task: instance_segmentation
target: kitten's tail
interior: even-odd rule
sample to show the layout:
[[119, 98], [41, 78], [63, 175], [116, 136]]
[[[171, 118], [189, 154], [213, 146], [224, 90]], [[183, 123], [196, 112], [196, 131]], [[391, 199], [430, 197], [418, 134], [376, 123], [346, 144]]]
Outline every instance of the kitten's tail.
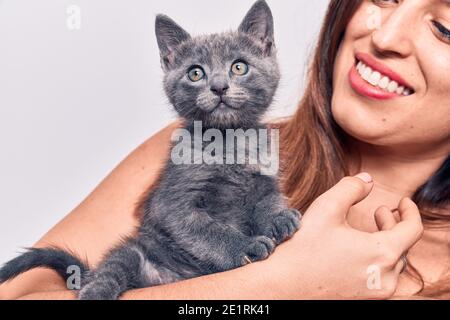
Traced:
[[71, 275], [69, 271], [69, 267], [78, 267], [81, 276], [84, 276], [89, 269], [87, 265], [74, 255], [60, 249], [54, 248], [30, 248], [28, 251], [8, 262], [0, 269], [0, 284], [11, 279], [12, 279], [25, 272], [38, 267], [48, 268], [54, 270], [66, 281]]

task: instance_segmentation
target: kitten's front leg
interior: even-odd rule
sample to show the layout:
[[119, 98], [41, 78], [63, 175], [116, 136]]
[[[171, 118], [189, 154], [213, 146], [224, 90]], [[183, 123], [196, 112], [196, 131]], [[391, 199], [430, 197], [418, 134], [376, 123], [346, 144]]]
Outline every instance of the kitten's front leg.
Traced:
[[200, 210], [195, 210], [188, 214], [180, 214], [175, 218], [165, 220], [164, 232], [166, 233], [180, 245], [184, 245], [183, 250], [188, 252], [194, 259], [193, 260], [199, 262], [203, 270], [207, 273], [221, 272], [243, 266], [247, 263], [265, 259], [272, 253], [275, 247], [275, 243], [269, 238], [263, 236], [253, 237], [246, 236], [242, 232], [235, 228], [217, 221], [210, 217], [207, 213]]
[[141, 273], [141, 268], [144, 257], [143, 252], [137, 244], [129, 242], [112, 251], [103, 263], [93, 272], [88, 276], [79, 293], [79, 300], [117, 300], [122, 293], [128, 290], [135, 288], [140, 287]]
[[250, 240], [241, 253], [236, 256], [236, 262], [237, 266], [242, 266], [251, 263], [263, 260], [269, 257], [273, 252], [275, 248], [275, 243], [272, 239], [265, 236], [259, 236], [250, 238]]
[[254, 227], [257, 233], [273, 239], [278, 245], [294, 235], [296, 231], [300, 228], [301, 213], [295, 209], [287, 208], [284, 203], [280, 194], [276, 192], [275, 193], [267, 195], [258, 201], [254, 209], [253, 218]]

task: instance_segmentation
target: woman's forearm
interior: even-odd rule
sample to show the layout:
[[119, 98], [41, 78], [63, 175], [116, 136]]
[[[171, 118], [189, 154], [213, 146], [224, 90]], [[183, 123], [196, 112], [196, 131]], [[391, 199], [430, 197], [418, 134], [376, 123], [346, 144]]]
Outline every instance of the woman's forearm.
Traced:
[[[225, 272], [201, 277], [161, 286], [132, 290], [124, 293], [120, 299], [124, 300], [232, 300], [274, 299], [281, 299], [285, 298], [274, 280], [275, 278], [267, 268], [266, 262], [255, 263], [238, 269]], [[76, 295], [74, 291], [62, 291], [40, 292], [29, 294], [20, 298], [24, 300], [57, 300], [76, 299]]]
[[18, 298], [17, 300], [72, 300], [76, 299], [76, 293], [73, 291], [67, 290], [63, 290], [65, 291], [58, 291], [38, 292], [32, 293]]
[[281, 299], [283, 298], [273, 279], [264, 262], [260, 262], [244, 267], [230, 271], [201, 277], [162, 286], [133, 290], [126, 292], [120, 299], [127, 300], [143, 299], [168, 300], [237, 300], [266, 299]]

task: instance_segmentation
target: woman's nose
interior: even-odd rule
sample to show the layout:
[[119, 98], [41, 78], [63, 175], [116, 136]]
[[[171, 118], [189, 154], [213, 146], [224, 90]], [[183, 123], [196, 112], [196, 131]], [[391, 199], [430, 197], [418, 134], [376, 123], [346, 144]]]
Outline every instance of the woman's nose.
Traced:
[[413, 12], [404, 4], [398, 7], [392, 12], [384, 18], [381, 27], [373, 31], [371, 41], [376, 51], [378, 51], [381, 55], [390, 56], [396, 56], [405, 57], [411, 54], [413, 48], [414, 30], [415, 24]]

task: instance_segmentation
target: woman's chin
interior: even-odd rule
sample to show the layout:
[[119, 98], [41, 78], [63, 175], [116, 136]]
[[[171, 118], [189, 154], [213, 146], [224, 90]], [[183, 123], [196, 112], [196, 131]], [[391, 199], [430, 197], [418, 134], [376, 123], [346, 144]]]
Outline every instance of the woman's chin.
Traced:
[[355, 104], [347, 103], [344, 108], [333, 106], [332, 111], [334, 119], [340, 128], [351, 137], [355, 139], [369, 144], [380, 145], [388, 145], [398, 139], [401, 126], [393, 121], [392, 117], [384, 116], [360, 106], [362, 104]]
[[382, 146], [387, 146], [391, 144], [395, 144], [400, 141], [392, 141], [397, 140], [398, 136], [398, 131], [394, 130], [394, 129], [379, 125], [365, 119], [364, 120], [355, 118], [350, 115], [345, 117], [341, 121], [338, 117], [336, 121], [340, 128], [351, 138], [357, 141], [363, 142], [368, 144]]

